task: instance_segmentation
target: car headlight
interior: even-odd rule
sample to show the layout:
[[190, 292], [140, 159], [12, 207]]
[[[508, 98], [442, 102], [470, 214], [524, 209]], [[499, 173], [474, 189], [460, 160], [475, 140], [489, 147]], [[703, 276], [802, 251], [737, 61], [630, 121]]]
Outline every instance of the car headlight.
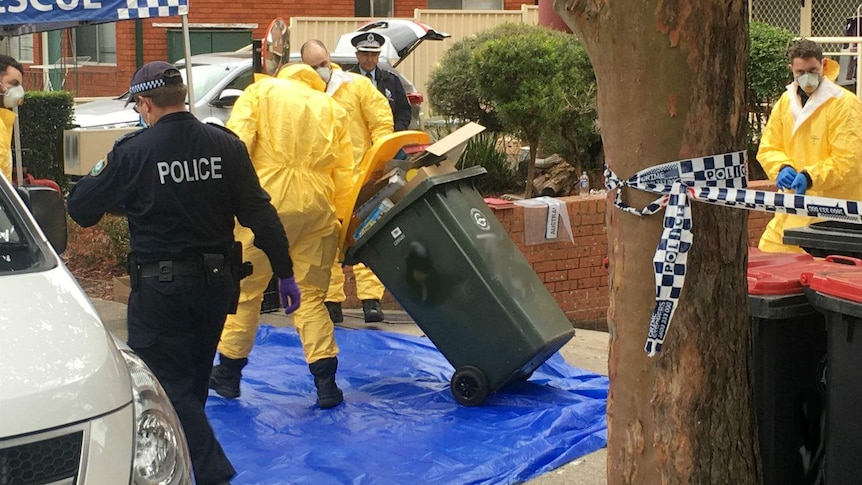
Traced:
[[133, 467], [133, 484], [138, 485], [191, 485], [191, 466], [189, 450], [182, 427], [166, 393], [151, 370], [133, 351], [124, 349], [121, 352], [125, 360], [131, 376], [135, 414], [135, 424], [136, 434]]

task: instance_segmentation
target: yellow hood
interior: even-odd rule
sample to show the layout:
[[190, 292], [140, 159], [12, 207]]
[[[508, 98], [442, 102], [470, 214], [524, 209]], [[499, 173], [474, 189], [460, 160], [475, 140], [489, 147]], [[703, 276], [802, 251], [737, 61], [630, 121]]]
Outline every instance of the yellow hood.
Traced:
[[835, 82], [839, 74], [840, 68], [839, 63], [831, 59], [826, 58], [824, 65], [824, 76], [830, 80]]
[[276, 75], [277, 79], [297, 81], [302, 83], [318, 91], [325, 92], [326, 84], [312, 67], [305, 64], [296, 63], [284, 66]]

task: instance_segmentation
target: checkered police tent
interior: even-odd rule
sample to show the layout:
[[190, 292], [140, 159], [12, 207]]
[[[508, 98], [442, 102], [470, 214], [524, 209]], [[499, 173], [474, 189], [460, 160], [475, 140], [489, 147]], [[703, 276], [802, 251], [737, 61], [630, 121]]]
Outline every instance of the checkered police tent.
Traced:
[[[91, 25], [126, 20], [158, 17], [181, 16], [182, 20], [186, 64], [190, 65], [190, 47], [187, 16], [189, 9], [188, 0], [12, 0], [4, 1], [0, 0], [0, 39], [8, 37], [63, 29], [84, 25]], [[22, 159], [18, 121], [16, 118], [15, 127], [15, 154], [17, 179], [22, 180]], [[189, 98], [194, 99], [190, 69], [188, 74]], [[194, 104], [189, 108], [194, 114]]]
[[188, 15], [188, 0], [13, 0], [0, 3], [0, 36], [11, 36], [55, 30], [77, 26], [113, 22], [131, 19]]

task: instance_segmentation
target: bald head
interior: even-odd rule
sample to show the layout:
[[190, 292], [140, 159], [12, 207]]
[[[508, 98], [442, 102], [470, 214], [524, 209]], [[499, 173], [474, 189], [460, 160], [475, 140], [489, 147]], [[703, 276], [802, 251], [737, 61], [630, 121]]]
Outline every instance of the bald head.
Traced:
[[307, 41], [303, 44], [300, 50], [301, 58], [302, 62], [316, 69], [322, 67], [330, 67], [330, 56], [328, 51], [324, 44], [320, 41], [315, 39]]

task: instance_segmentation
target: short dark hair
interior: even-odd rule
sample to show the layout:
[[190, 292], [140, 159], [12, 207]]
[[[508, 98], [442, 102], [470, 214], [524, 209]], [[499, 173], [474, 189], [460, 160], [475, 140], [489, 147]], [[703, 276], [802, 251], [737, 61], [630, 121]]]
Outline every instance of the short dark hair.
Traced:
[[184, 105], [187, 94], [187, 87], [183, 84], [171, 84], [140, 93], [135, 96], [150, 98], [157, 107], [163, 108], [175, 106]]
[[23, 67], [20, 63], [10, 56], [4, 55], [0, 55], [0, 73], [6, 73], [7, 69], [11, 66], [19, 71], [23, 74], [24, 70]]
[[803, 59], [814, 58], [821, 62], [823, 58], [823, 51], [821, 46], [815, 42], [807, 39], [802, 39], [790, 46], [788, 52], [791, 63], [795, 59], [799, 58]]

